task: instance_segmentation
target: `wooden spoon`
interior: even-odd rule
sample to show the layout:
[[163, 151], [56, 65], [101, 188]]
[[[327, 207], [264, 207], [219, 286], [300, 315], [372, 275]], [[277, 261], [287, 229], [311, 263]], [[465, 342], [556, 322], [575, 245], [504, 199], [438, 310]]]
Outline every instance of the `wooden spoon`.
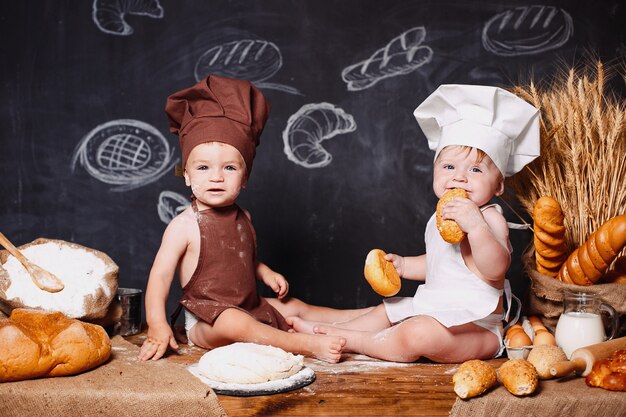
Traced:
[[0, 244], [10, 253], [21, 262], [21, 264], [25, 267], [34, 283], [41, 289], [53, 293], [58, 292], [64, 289], [64, 284], [53, 274], [30, 262], [8, 239], [7, 237], [0, 232]]

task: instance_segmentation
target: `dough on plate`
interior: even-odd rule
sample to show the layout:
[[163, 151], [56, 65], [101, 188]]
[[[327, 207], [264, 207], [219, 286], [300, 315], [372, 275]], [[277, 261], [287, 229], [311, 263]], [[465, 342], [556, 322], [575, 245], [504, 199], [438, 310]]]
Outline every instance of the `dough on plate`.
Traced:
[[288, 378], [301, 370], [304, 366], [303, 355], [294, 355], [279, 348], [271, 346], [240, 342], [214, 349], [204, 354], [199, 361], [198, 370], [204, 376], [212, 380], [226, 383], [241, 384], [252, 384]]

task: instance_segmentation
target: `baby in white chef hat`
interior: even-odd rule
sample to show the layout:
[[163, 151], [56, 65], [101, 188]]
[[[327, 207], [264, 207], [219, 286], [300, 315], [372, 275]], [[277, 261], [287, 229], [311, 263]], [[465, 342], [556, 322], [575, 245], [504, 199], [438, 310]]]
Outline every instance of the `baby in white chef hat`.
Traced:
[[[311, 332], [344, 336], [347, 342], [344, 351], [351, 351], [390, 361], [411, 362], [423, 356], [437, 362], [454, 362], [495, 357], [502, 353], [503, 320], [507, 320], [510, 306], [512, 296], [509, 283], [504, 277], [510, 265], [511, 253], [507, 223], [498, 204], [490, 204], [490, 200], [504, 192], [504, 178], [519, 171], [539, 155], [539, 121], [537, 109], [515, 95], [497, 87], [469, 85], [442, 85], [414, 110], [414, 114], [428, 141], [430, 149], [435, 150], [433, 190], [440, 199], [447, 190], [461, 188], [467, 192], [468, 198], [457, 197], [446, 204], [442, 212], [443, 219], [453, 219], [468, 236], [457, 245], [445, 242], [437, 231], [435, 214], [430, 218], [425, 231], [426, 254], [415, 256], [386, 255], [403, 279], [425, 281], [412, 297], [398, 297], [387, 299], [380, 305], [362, 310], [362, 315], [342, 322], [324, 323], [324, 314], [320, 314], [318, 323], [293, 317], [287, 319], [297, 331]], [[337, 318], [336, 310], [329, 309], [327, 317]]]

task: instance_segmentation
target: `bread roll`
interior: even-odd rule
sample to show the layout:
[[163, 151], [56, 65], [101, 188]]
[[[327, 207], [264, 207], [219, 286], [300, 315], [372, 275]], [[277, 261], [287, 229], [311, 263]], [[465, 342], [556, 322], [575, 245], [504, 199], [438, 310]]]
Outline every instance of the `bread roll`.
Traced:
[[366, 279], [376, 293], [386, 297], [392, 296], [398, 293], [401, 287], [401, 280], [392, 262], [385, 260], [386, 253], [379, 249], [373, 249], [367, 255], [364, 268], [364, 274]]
[[496, 370], [487, 363], [480, 360], [470, 360], [460, 365], [457, 371], [453, 376], [454, 391], [460, 398], [464, 399], [474, 397], [480, 395], [494, 385], [497, 381]]
[[501, 365], [497, 372], [499, 379], [507, 390], [512, 394], [518, 396], [523, 396], [532, 394], [536, 389], [538, 385], [538, 375], [534, 366], [528, 361], [521, 359], [512, 359]]
[[75, 319], [70, 319], [58, 312], [47, 312], [25, 309], [14, 309], [9, 319], [0, 319], [0, 382], [16, 381], [40, 377], [72, 375], [89, 370], [105, 362], [110, 357], [111, 345], [109, 337], [101, 326], [82, 322]]
[[436, 221], [438, 230], [444, 240], [449, 243], [454, 244], [460, 243], [465, 238], [466, 234], [461, 229], [455, 221], [451, 220], [444, 220], [441, 215], [441, 211], [447, 202], [456, 197], [460, 197], [467, 198], [468, 196], [466, 191], [462, 189], [454, 189], [446, 191], [438, 203], [436, 210]]
[[550, 369], [556, 362], [567, 361], [567, 357], [561, 348], [553, 345], [540, 345], [533, 348], [529, 354], [527, 360], [529, 362], [534, 366], [540, 379], [548, 379], [552, 378], [550, 371]]

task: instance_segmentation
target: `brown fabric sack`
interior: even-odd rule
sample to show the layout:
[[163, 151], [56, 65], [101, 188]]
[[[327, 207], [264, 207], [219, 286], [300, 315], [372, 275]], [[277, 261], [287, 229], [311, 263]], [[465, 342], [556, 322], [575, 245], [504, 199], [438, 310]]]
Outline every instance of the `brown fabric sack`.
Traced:
[[554, 333], [558, 319], [563, 310], [563, 289], [568, 289], [574, 291], [582, 291], [597, 295], [603, 303], [611, 305], [620, 316], [620, 330], [618, 334], [622, 334], [626, 329], [626, 284], [611, 283], [582, 286], [564, 283], [555, 278], [537, 272], [535, 268], [534, 247], [532, 246], [523, 256], [524, 267], [530, 278], [531, 284], [525, 304], [525, 312], [529, 315], [536, 315], [541, 317], [544, 324], [550, 331]]

